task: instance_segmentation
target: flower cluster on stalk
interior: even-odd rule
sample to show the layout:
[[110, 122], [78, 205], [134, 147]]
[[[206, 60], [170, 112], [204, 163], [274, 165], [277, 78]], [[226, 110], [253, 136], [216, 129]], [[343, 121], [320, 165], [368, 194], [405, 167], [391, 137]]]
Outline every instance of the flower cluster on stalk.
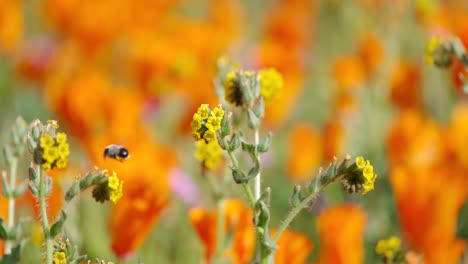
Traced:
[[191, 124], [193, 138], [197, 141], [204, 140], [206, 144], [217, 139], [216, 132], [221, 129], [221, 123], [223, 119], [224, 115], [224, 110], [220, 107], [216, 107], [212, 110], [210, 109], [208, 104], [202, 104], [194, 115]]

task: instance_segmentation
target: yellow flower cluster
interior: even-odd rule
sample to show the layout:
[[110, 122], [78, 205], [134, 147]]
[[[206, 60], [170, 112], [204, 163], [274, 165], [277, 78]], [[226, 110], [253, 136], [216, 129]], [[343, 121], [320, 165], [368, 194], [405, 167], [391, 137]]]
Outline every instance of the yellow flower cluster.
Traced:
[[197, 141], [196, 144], [196, 149], [195, 156], [198, 160], [202, 162], [205, 167], [212, 170], [218, 167], [219, 164], [221, 160], [222, 154], [222, 150], [217, 141], [212, 141], [208, 143], [204, 141]]
[[364, 186], [363, 195], [370, 191], [374, 189], [374, 183], [378, 175], [374, 173], [374, 170], [372, 165], [371, 165], [369, 160], [366, 161], [362, 156], [360, 156], [355, 159], [356, 166], [361, 170], [365, 180], [364, 182]]
[[55, 253], [54, 251], [53, 259], [53, 263], [56, 264], [66, 264], [67, 262], [66, 258], [66, 254], [65, 253], [60, 251], [56, 251]]
[[283, 87], [283, 78], [282, 76], [276, 69], [272, 68], [267, 68], [269, 69], [264, 69], [259, 71], [260, 85], [260, 92], [264, 99], [266, 103], [270, 103], [274, 97], [276, 97], [281, 91]]
[[55, 138], [48, 134], [42, 135], [40, 139], [40, 146], [42, 149], [42, 157], [43, 161], [41, 165], [44, 170], [49, 170], [55, 167], [61, 169], [66, 167], [68, 161], [68, 157], [70, 153], [69, 149], [69, 145], [67, 142], [67, 135], [62, 132], [57, 133]]
[[114, 171], [109, 177], [108, 180], [108, 187], [110, 191], [109, 198], [114, 204], [123, 196], [123, 181], [119, 179]]
[[221, 129], [221, 123], [224, 116], [224, 110], [220, 107], [216, 107], [211, 111], [208, 104], [202, 104], [194, 115], [191, 124], [192, 134], [196, 141], [204, 140], [207, 143], [217, 139], [216, 132]]
[[399, 249], [401, 242], [399, 238], [394, 236], [393, 236], [386, 240], [379, 240], [377, 244], [375, 250], [377, 254], [384, 256], [389, 259], [391, 259]]

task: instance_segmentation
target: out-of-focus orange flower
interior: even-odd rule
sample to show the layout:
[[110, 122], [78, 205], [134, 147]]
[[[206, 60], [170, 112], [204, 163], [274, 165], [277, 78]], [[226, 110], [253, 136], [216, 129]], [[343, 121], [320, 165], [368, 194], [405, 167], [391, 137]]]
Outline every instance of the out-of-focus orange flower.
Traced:
[[0, 2], [0, 51], [6, 54], [10, 54], [19, 46], [23, 39], [23, 8], [22, 1], [18, 0], [4, 0]]
[[22, 48], [17, 57], [15, 65], [15, 70], [24, 78], [30, 81], [38, 82], [41, 86], [45, 79], [52, 64], [56, 48], [55, 45], [56, 45], [51, 39], [45, 38], [36, 39], [30, 40], [24, 43]]
[[302, 182], [312, 179], [314, 169], [316, 169], [322, 160], [322, 147], [321, 136], [318, 131], [317, 131], [307, 123], [298, 123], [293, 127], [288, 140], [288, 159], [286, 164], [288, 175], [292, 180]]
[[[168, 183], [168, 173], [175, 165], [176, 159], [174, 151], [151, 140], [148, 134], [141, 131], [131, 138], [127, 138], [125, 147], [129, 150], [130, 158], [124, 162], [120, 162], [112, 159], [104, 159], [102, 155], [105, 147], [113, 137], [106, 135], [98, 136], [90, 143], [92, 156], [96, 165], [102, 169], [107, 169], [110, 171], [115, 171], [124, 184], [124, 189], [123, 196], [113, 208], [110, 218], [110, 228], [112, 240], [112, 250], [120, 257], [125, 257], [135, 252], [141, 245], [152, 230], [162, 211], [169, 202], [170, 189]], [[152, 167], [148, 167], [150, 163]]]
[[345, 129], [342, 123], [339, 120], [331, 119], [324, 125], [322, 134], [323, 140], [322, 138], [323, 154], [323, 159], [328, 162], [333, 160], [334, 157], [342, 154], [345, 140]]
[[317, 227], [320, 238], [320, 259], [319, 263], [326, 264], [330, 263], [337, 264], [343, 263], [350, 264], [364, 263], [364, 251], [363, 238], [366, 221], [366, 216], [364, 211], [355, 205], [351, 204], [344, 204], [325, 209], [317, 218]]
[[336, 116], [344, 117], [353, 113], [356, 112], [357, 108], [358, 108], [356, 100], [354, 96], [348, 91], [346, 91], [340, 90], [335, 97], [334, 114], [338, 115]]
[[389, 158], [392, 166], [404, 164], [415, 168], [422, 167], [426, 167], [437, 163], [444, 155], [442, 151], [443, 143], [442, 133], [435, 122], [427, 118], [420, 112], [416, 110], [408, 110], [401, 113], [396, 119], [390, 129], [388, 134], [387, 143]]
[[454, 65], [452, 69], [452, 80], [454, 84], [455, 88], [459, 95], [466, 95], [466, 91], [464, 91], [464, 84], [462, 78], [464, 77], [467, 81], [468, 79], [468, 72], [462, 62], [455, 60]]
[[356, 56], [340, 56], [334, 59], [332, 73], [333, 78], [336, 82], [339, 88], [343, 90], [351, 91], [356, 88], [359, 88], [363, 83], [365, 76], [365, 70], [364, 65], [360, 58]]
[[453, 123], [446, 134], [435, 122], [414, 110], [402, 112], [400, 116], [392, 126], [390, 130], [387, 142], [391, 164], [390, 179], [393, 187], [401, 225], [401, 229], [405, 239], [412, 248], [421, 252], [424, 257], [425, 263], [456, 263], [464, 250], [464, 241], [455, 238], [458, 213], [463, 203], [468, 196], [468, 180], [466, 169], [457, 157], [457, 150], [453, 147], [458, 133], [463, 133], [465, 126], [463, 119], [465, 114], [464, 106], [460, 106], [455, 113]]
[[[253, 215], [251, 209], [240, 200], [236, 199], [232, 199], [224, 201], [225, 227], [225, 232], [233, 232], [232, 247], [226, 250], [223, 254], [224, 256], [232, 259], [233, 263], [241, 264], [250, 262], [255, 246], [255, 234], [252, 219]], [[217, 240], [217, 212], [208, 210], [203, 208], [192, 208], [189, 213], [190, 220], [195, 229], [205, 246], [205, 257], [207, 262], [211, 262], [211, 259], [215, 253]]]
[[310, 1], [296, 0], [298, 1], [279, 1], [275, 7], [271, 9], [267, 15], [268, 20], [265, 27], [265, 34], [262, 40], [254, 51], [258, 52], [258, 57], [254, 56], [259, 61], [254, 61], [255, 66], [267, 68], [275, 68], [283, 75], [285, 86], [280, 96], [274, 100], [270, 105], [266, 107], [265, 122], [267, 125], [276, 126], [284, 122], [294, 108], [294, 105], [303, 88], [304, 74], [306, 71], [305, 62], [303, 54], [309, 49], [311, 44], [309, 40], [311, 35], [313, 35], [313, 26], [314, 17], [312, 16], [315, 5]]
[[421, 107], [421, 97], [422, 99], [421, 90], [421, 71], [419, 66], [413, 63], [409, 62], [401, 61], [395, 67], [391, 76], [390, 85], [391, 92], [390, 93], [390, 99], [392, 103], [401, 108], [417, 108]]
[[[277, 244], [278, 248], [275, 252], [274, 263], [281, 264], [300, 264], [305, 263], [307, 258], [311, 252], [313, 247], [313, 242], [306, 236], [297, 232], [289, 230], [285, 230], [281, 235], [279, 239]], [[273, 229], [272, 236], [278, 231]]]
[[374, 72], [375, 72], [382, 62], [384, 58], [384, 49], [382, 41], [374, 33], [370, 32], [365, 32], [360, 38], [358, 42], [358, 53], [364, 65], [368, 77]]
[[455, 107], [452, 113], [452, 119], [450, 124], [447, 130], [447, 146], [450, 156], [454, 161], [465, 169], [468, 169], [468, 109], [468, 104], [464, 103], [461, 103]]

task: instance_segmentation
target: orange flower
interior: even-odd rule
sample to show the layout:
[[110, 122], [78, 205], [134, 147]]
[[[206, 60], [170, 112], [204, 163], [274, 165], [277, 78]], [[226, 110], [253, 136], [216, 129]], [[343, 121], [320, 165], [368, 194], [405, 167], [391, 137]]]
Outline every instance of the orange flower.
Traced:
[[468, 109], [468, 104], [464, 103], [461, 103], [453, 109], [452, 116], [452, 120], [448, 128], [446, 137], [447, 139], [447, 145], [450, 157], [453, 157], [454, 161], [465, 169], [468, 169]]
[[364, 263], [364, 258], [363, 237], [366, 220], [365, 212], [360, 208], [352, 204], [344, 204], [325, 209], [317, 218], [317, 227], [320, 238], [320, 259], [319, 263], [326, 264], [330, 263], [337, 264], [344, 263], [349, 264], [360, 263]]
[[395, 67], [392, 74], [391, 79], [390, 88], [391, 86], [390, 98], [391, 102], [397, 106], [401, 108], [417, 108], [421, 107], [421, 72], [419, 66], [413, 63], [409, 62], [401, 61]]
[[111, 171], [115, 171], [124, 184], [123, 196], [113, 208], [110, 218], [110, 228], [112, 240], [112, 248], [116, 255], [120, 257], [124, 257], [133, 253], [140, 247], [155, 225], [162, 211], [169, 202], [169, 197], [170, 191], [168, 183], [168, 174], [171, 168], [175, 167], [175, 153], [170, 149], [151, 141], [149, 135], [141, 131], [130, 138], [126, 138], [126, 143], [125, 147], [129, 150], [130, 158], [124, 162], [120, 162], [112, 159], [105, 159], [102, 157], [104, 148], [109, 142], [118, 142], [113, 140], [112, 136], [108, 136], [104, 135], [96, 137], [90, 144], [90, 151], [94, 160], [98, 167]]
[[396, 119], [390, 129], [387, 141], [390, 162], [392, 166], [403, 165], [414, 167], [426, 167], [439, 162], [444, 154], [442, 151], [443, 143], [442, 133], [435, 122], [425, 117], [422, 113], [415, 110], [408, 110], [401, 113]]
[[[232, 247], [228, 249], [224, 252], [224, 256], [232, 259], [234, 263], [243, 264], [251, 260], [254, 247], [255, 249], [255, 237], [254, 228], [252, 220], [253, 215], [251, 209], [240, 200], [236, 199], [229, 199], [224, 202], [224, 211], [226, 223], [225, 232], [233, 232]], [[216, 249], [217, 233], [217, 215], [216, 211], [209, 211], [203, 208], [192, 208], [189, 213], [190, 220], [195, 229], [205, 246], [205, 259], [210, 263]]]
[[[274, 263], [281, 264], [300, 264], [305, 263], [308, 256], [311, 252], [313, 247], [313, 242], [306, 236], [300, 233], [289, 230], [285, 230], [281, 235], [279, 239], [277, 244], [278, 248], [275, 252]], [[271, 235], [273, 236], [278, 230], [273, 230]]]
[[289, 136], [288, 143], [289, 148], [288, 153], [287, 167], [288, 175], [292, 180], [302, 182], [312, 179], [314, 170], [316, 169], [322, 160], [322, 147], [321, 136], [316, 130], [306, 123], [297, 123], [292, 129]]
[[335, 156], [342, 154], [345, 140], [345, 134], [344, 127], [340, 121], [332, 119], [326, 123], [323, 129], [322, 135], [323, 139], [322, 138], [323, 146], [323, 159], [328, 162], [328, 161], [332, 161]]
[[457, 60], [455, 60], [454, 65], [452, 69], [452, 80], [454, 84], [455, 88], [459, 95], [466, 95], [466, 91], [464, 91], [464, 85], [463, 81], [460, 76], [463, 76], [467, 81], [468, 79], [468, 71], [465, 67], [463, 63]]
[[[389, 176], [393, 187], [403, 235], [411, 247], [422, 252], [426, 263], [456, 263], [464, 250], [464, 242], [456, 238], [457, 217], [463, 203], [468, 196], [468, 185], [467, 170], [463, 166], [463, 160], [457, 157], [456, 142], [464, 132], [466, 125], [464, 119], [466, 114], [463, 105], [455, 113], [453, 123], [445, 135], [434, 121], [424, 117], [421, 113], [414, 111], [404, 111], [391, 128], [387, 143], [390, 154], [392, 168]], [[463, 140], [459, 143], [464, 144]]]
[[335, 59], [333, 63], [332, 74], [334, 79], [338, 85], [339, 89], [351, 91], [356, 88], [359, 88], [363, 83], [365, 76], [365, 69], [361, 59], [355, 56], [340, 56]]
[[358, 44], [358, 53], [365, 67], [367, 75], [368, 77], [371, 73], [375, 72], [382, 62], [384, 57], [384, 50], [383, 45], [380, 39], [372, 32], [365, 32], [360, 38]]
[[0, 2], [0, 50], [6, 54], [10, 54], [15, 51], [15, 48], [18, 47], [23, 39], [23, 10], [22, 1], [18, 0], [4, 0]]

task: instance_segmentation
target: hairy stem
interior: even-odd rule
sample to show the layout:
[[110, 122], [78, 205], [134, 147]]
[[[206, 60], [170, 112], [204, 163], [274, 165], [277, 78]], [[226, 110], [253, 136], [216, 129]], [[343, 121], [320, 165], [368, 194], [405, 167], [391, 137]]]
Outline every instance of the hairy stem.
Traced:
[[45, 180], [46, 175], [42, 171], [42, 169], [38, 165], [37, 170], [39, 174], [39, 191], [38, 196], [40, 208], [41, 216], [41, 220], [44, 237], [45, 241], [46, 251], [45, 260], [46, 258], [46, 264], [52, 264], [53, 245], [49, 227], [48, 219], [47, 214], [46, 195]]
[[[254, 197], [256, 202], [260, 198], [261, 192], [261, 174], [260, 169], [258, 173], [255, 177], [254, 188], [254, 192], [255, 196]], [[257, 149], [259, 142], [259, 130], [260, 129], [256, 128], [254, 134], [255, 151], [257, 154]]]
[[[8, 196], [8, 217], [7, 230], [11, 231], [15, 224], [15, 198], [14, 198], [12, 193], [11, 192]], [[10, 166], [10, 182], [9, 186], [10, 192], [14, 190], [16, 187], [16, 179], [18, 160], [17, 158], [13, 158], [11, 163]], [[10, 254], [13, 246], [13, 241], [9, 240], [5, 240], [5, 254]]]

